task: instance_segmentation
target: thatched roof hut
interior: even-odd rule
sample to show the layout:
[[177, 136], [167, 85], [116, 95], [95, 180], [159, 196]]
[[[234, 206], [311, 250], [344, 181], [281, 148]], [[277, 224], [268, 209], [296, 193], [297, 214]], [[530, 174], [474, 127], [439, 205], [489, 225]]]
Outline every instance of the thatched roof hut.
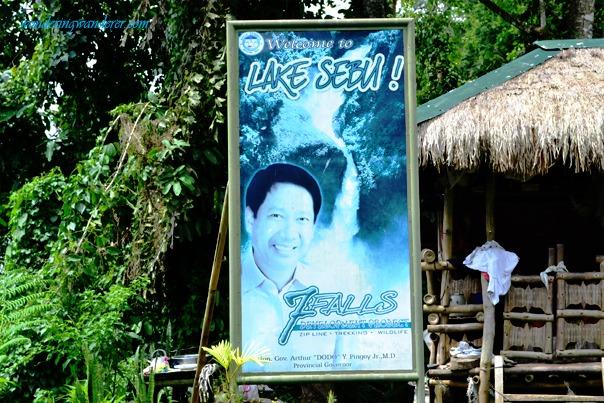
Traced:
[[604, 171], [604, 39], [536, 42], [537, 49], [495, 71], [419, 107], [418, 112], [418, 137], [420, 161], [423, 166], [473, 171], [485, 163], [490, 171], [512, 173], [528, 176], [546, 173], [554, 163], [561, 162], [578, 172], [594, 170]]
[[[500, 68], [419, 107], [417, 111], [419, 155], [421, 166], [436, 168], [438, 180], [419, 180], [424, 184], [423, 201], [442, 196], [442, 214], [440, 204], [434, 202], [424, 214], [436, 228], [438, 239], [431, 246], [443, 260], [468, 255], [467, 245], [481, 245], [485, 238], [493, 240], [497, 229], [497, 241], [520, 257], [520, 262], [513, 273], [540, 280], [539, 272], [564, 260], [570, 271], [587, 273], [599, 266], [598, 256], [604, 256], [604, 112], [604, 39], [536, 42], [537, 49]], [[479, 281], [483, 291], [483, 325], [478, 395], [481, 402], [489, 401], [489, 383], [492, 355], [508, 349], [505, 342], [517, 337], [512, 354], [522, 358], [544, 359], [540, 352], [555, 349], [538, 343], [558, 340], [555, 353], [562, 356], [568, 345], [578, 346], [590, 337], [573, 329], [573, 343], [567, 343], [564, 319], [539, 336], [523, 321], [507, 322], [504, 332], [500, 330], [503, 316], [497, 314], [486, 296], [487, 280], [481, 277]], [[431, 330], [440, 332], [431, 349], [430, 364], [445, 364], [450, 344], [456, 342], [447, 330], [454, 317], [446, 314], [438, 318], [444, 324]], [[455, 286], [453, 277], [445, 267], [439, 278], [425, 264], [427, 290], [440, 290], [440, 310], [445, 313]], [[431, 369], [426, 373], [433, 383], [437, 402], [443, 401], [437, 392], [441, 381], [454, 374]], [[515, 395], [503, 394], [503, 368], [495, 381], [498, 397], [507, 398]], [[576, 353], [576, 357], [601, 356], [601, 342], [598, 351]], [[523, 312], [530, 312], [535, 306], [535, 293], [527, 301]], [[421, 174], [430, 179], [436, 170], [426, 168]], [[456, 401], [460, 401], [467, 388], [461, 387]], [[530, 365], [521, 371], [534, 372], [534, 366]], [[595, 401], [592, 396], [582, 396], [584, 401]], [[560, 314], [549, 305], [551, 316]], [[430, 239], [424, 238], [422, 246], [430, 245]], [[543, 366], [546, 373], [556, 367]], [[438, 312], [429, 306], [425, 311]], [[554, 326], [562, 330], [553, 334]], [[604, 309], [600, 303], [597, 315]], [[523, 394], [528, 385], [522, 383]], [[578, 388], [587, 390], [586, 383]], [[566, 397], [566, 390], [558, 398]]]

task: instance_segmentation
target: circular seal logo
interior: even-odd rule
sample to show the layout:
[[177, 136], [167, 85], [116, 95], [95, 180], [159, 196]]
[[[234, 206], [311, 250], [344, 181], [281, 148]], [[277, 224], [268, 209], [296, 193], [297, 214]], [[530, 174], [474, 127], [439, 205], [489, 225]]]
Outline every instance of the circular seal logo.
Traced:
[[247, 55], [256, 55], [260, 53], [263, 49], [264, 45], [264, 39], [259, 33], [255, 32], [247, 32], [240, 35], [239, 40], [239, 47], [242, 52]]

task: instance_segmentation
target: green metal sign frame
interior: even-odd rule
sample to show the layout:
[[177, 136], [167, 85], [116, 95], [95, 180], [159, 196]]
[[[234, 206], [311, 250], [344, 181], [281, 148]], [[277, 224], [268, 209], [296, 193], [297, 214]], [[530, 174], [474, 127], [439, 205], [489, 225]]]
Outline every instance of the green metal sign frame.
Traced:
[[232, 344], [244, 350], [252, 345], [270, 348], [263, 356], [271, 361], [261, 366], [253, 363], [245, 364], [238, 381], [246, 383], [354, 380], [419, 380], [423, 395], [423, 360], [418, 171], [416, 120], [414, 21], [410, 19], [367, 19], [351, 20], [229, 21], [227, 27], [229, 158], [229, 212], [230, 326]]

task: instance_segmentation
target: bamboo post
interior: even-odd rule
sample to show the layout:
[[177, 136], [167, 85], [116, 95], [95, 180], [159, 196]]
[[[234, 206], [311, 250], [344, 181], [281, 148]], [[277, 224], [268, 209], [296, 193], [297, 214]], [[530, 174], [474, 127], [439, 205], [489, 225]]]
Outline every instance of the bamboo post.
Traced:
[[435, 402], [438, 403], [442, 403], [447, 390], [448, 389], [446, 385], [441, 382], [440, 382], [434, 386], [435, 394]]
[[595, 260], [598, 265], [599, 269], [600, 272], [604, 272], [604, 256], [602, 255], [596, 255], [596, 259]]
[[[484, 276], [481, 276], [481, 280], [483, 299], [484, 316], [483, 339], [480, 363], [480, 378], [478, 398], [480, 403], [489, 403], [489, 383], [495, 331], [495, 310], [487, 292], [488, 286], [488, 282]], [[495, 196], [495, 173], [489, 172], [486, 189], [486, 233], [487, 241], [495, 240], [494, 210]]]
[[483, 324], [478, 322], [478, 323], [447, 324], [431, 324], [427, 325], [427, 330], [430, 332], [434, 332], [442, 334], [444, 333], [465, 332], [480, 330], [484, 328]]
[[[443, 239], [442, 245], [442, 259], [445, 261], [452, 257], [453, 231], [453, 214], [454, 192], [453, 188], [446, 188], [444, 196], [443, 225], [442, 230]], [[450, 272], [447, 270], [443, 270], [441, 280], [441, 299], [440, 304], [443, 306], [448, 306], [450, 302], [450, 290], [449, 292]], [[447, 353], [448, 337], [445, 333], [441, 333], [439, 339], [437, 355], [437, 363], [443, 366], [446, 362]], [[448, 315], [443, 313], [441, 320], [442, 324], [448, 324]]]
[[557, 264], [564, 260], [564, 244], [557, 244], [556, 247], [556, 264]]
[[441, 271], [452, 270], [456, 270], [455, 267], [448, 262], [449, 261], [435, 261], [431, 263], [421, 262], [421, 267], [422, 271], [428, 272]]
[[486, 235], [487, 241], [491, 241], [495, 239], [495, 219], [494, 214], [495, 192], [495, 177], [494, 173], [490, 173], [487, 179], [486, 192], [486, 201], [485, 205], [486, 209]]
[[462, 305], [454, 305], [446, 307], [438, 305], [437, 306], [431, 305], [424, 305], [422, 310], [426, 313], [451, 314], [455, 313], [458, 314], [467, 314], [482, 313], [483, 308], [482, 304], [466, 304]]
[[429, 364], [431, 365], [436, 364], [436, 347], [437, 347], [436, 343], [438, 339], [438, 335], [434, 334], [436, 333], [431, 333], [430, 336], [429, 352], [430, 352], [429, 360]]
[[554, 248], [548, 248], [548, 267], [556, 265], [556, 252]]
[[228, 184], [225, 193], [221, 216], [220, 225], [213, 263], [203, 323], [198, 353], [197, 367], [193, 384], [193, 389], [191, 397], [191, 403], [199, 403], [199, 377], [206, 360], [206, 354], [202, 347], [207, 347], [215, 302], [216, 292], [220, 273], [221, 265], [223, 259], [226, 236], [228, 229]]
[[440, 317], [439, 315], [435, 313], [431, 313], [430, 315], [429, 313], [427, 320], [431, 325], [435, 325], [439, 323], [440, 319]]
[[603, 390], [604, 388], [604, 357], [602, 357], [601, 360], [601, 368], [602, 376], [602, 380]]
[[502, 356], [499, 355], [495, 357], [494, 361], [495, 365], [495, 403], [505, 403], [504, 397], [505, 399], [504, 390], [504, 377], [503, 368], [504, 364]]
[[[427, 289], [427, 294], [423, 298], [424, 302], [428, 304], [433, 304], [436, 300], [434, 289], [434, 284], [433, 273], [430, 271], [426, 271]], [[432, 250], [428, 249], [423, 249], [421, 252], [423, 263], [429, 264], [435, 262], [436, 258], [436, 254]]]
[[435, 261], [436, 260], [436, 256], [435, 252], [430, 249], [429, 249], [426, 248], [421, 251], [422, 260], [423, 260], [428, 263], [431, 263]]
[[484, 312], [477, 312], [475, 315], [475, 319], [479, 322], [483, 323], [484, 321]]

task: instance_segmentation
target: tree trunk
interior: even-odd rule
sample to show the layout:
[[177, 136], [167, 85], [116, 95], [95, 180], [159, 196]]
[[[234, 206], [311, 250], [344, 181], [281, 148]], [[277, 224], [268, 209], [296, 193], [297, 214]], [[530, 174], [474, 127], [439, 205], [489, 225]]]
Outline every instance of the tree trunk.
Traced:
[[593, 27], [595, 7], [595, 0], [575, 0], [571, 5], [570, 21], [573, 38], [580, 39], [591, 39], [593, 35]]

